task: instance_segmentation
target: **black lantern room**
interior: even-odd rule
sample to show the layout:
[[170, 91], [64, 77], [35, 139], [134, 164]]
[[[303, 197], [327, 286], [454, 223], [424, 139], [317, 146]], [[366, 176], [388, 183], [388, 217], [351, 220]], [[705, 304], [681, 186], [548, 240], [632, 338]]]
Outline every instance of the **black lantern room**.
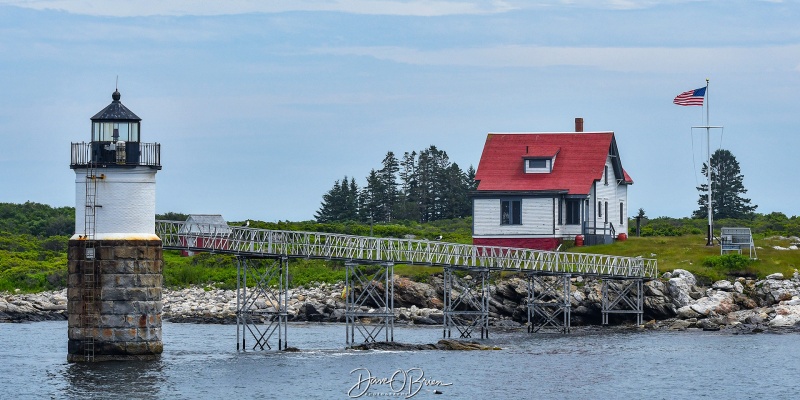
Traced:
[[141, 119], [120, 102], [121, 95], [116, 89], [112, 96], [113, 102], [92, 117], [91, 157], [93, 162], [103, 164], [112, 164], [135, 165], [139, 164], [140, 136], [140, 129]]
[[91, 140], [88, 144], [84, 142], [72, 143], [71, 168], [102, 167], [122, 166], [127, 167], [145, 166], [160, 170], [160, 145], [156, 143], [142, 143], [140, 139], [141, 125], [141, 119], [120, 102], [121, 95], [117, 89], [112, 95], [113, 102], [91, 118], [92, 124]]

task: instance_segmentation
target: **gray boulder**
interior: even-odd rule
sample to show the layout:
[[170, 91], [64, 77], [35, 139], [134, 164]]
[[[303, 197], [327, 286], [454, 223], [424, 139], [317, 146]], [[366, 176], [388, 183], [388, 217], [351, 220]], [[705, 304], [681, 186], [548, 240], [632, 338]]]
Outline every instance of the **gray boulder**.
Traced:
[[690, 308], [699, 314], [704, 316], [715, 315], [725, 315], [731, 312], [740, 310], [736, 304], [732, 293], [723, 291], [717, 291], [710, 296], [701, 298], [689, 306]]
[[434, 300], [438, 298], [438, 294], [432, 285], [425, 283], [415, 282], [403, 277], [394, 276], [394, 303], [395, 307], [407, 307], [416, 306], [420, 308], [429, 308], [437, 306]]
[[690, 305], [686, 305], [677, 309], [677, 316], [682, 319], [686, 320], [699, 317], [703, 315], [699, 313], [693, 309]]
[[673, 278], [670, 278], [667, 284], [668, 291], [672, 299], [673, 304], [678, 308], [689, 305], [693, 299], [690, 295], [690, 293], [695, 291], [696, 279], [692, 273], [682, 269], [675, 269], [672, 273]]
[[775, 316], [769, 323], [769, 327], [791, 327], [800, 323], [800, 305], [790, 305], [782, 304], [775, 307]]
[[[784, 301], [790, 300], [794, 297], [800, 295], [797, 285], [794, 280], [772, 279], [768, 279], [756, 282], [753, 295], [760, 306], [769, 306]], [[769, 276], [777, 275], [775, 273]]]
[[693, 325], [693, 323], [687, 320], [676, 320], [670, 325], [669, 329], [672, 330], [677, 330], [682, 331], [687, 329]]
[[518, 328], [522, 326], [521, 324], [515, 321], [507, 319], [503, 319], [505, 320], [499, 320], [494, 323], [494, 326], [500, 328]]
[[728, 292], [735, 291], [734, 284], [727, 280], [721, 280], [714, 282], [712, 285], [712, 289], [717, 290], [727, 291]]
[[412, 322], [416, 325], [436, 325], [437, 323], [435, 320], [429, 317], [419, 316], [415, 316], [413, 317], [412, 318]]
[[317, 309], [323, 307], [323, 306], [309, 302], [307, 302], [301, 306], [298, 317], [303, 314], [308, 321], [313, 321], [317, 322], [322, 321], [324, 316], [321, 309]]
[[500, 282], [496, 285], [495, 290], [492, 294], [494, 295], [501, 296], [517, 303], [528, 297], [527, 282], [519, 278], [514, 277]]
[[676, 309], [672, 301], [671, 297], [666, 294], [668, 290], [666, 286], [663, 282], [656, 280], [648, 282], [644, 284], [644, 311], [647, 318], [656, 319], [662, 319], [671, 318], [676, 315]]
[[345, 311], [347, 311], [343, 308], [338, 308], [334, 310], [333, 311], [330, 316], [330, 320], [336, 322], [346, 322], [346, 318]]
[[755, 310], [750, 309], [746, 310], [742, 310], [729, 313], [727, 317], [728, 317], [729, 323], [735, 321], [743, 324], [752, 325], [758, 325], [764, 323], [769, 317], [767, 313], [763, 312], [763, 310]]
[[715, 320], [708, 318], [710, 319], [703, 319], [698, 321], [697, 324], [698, 327], [701, 328], [706, 331], [713, 331], [720, 330], [720, 326], [718, 322]]

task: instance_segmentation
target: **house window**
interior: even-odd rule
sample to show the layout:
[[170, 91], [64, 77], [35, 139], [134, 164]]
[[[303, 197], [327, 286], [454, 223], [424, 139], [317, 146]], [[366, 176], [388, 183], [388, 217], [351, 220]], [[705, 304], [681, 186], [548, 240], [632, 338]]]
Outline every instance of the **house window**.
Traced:
[[538, 169], [547, 168], [547, 160], [543, 159], [529, 159], [528, 162], [528, 168], [534, 169]]
[[608, 166], [607, 164], [604, 168], [604, 184], [607, 185], [608, 185]]
[[602, 202], [600, 201], [598, 201], [597, 208], [597, 218], [602, 218], [603, 215], [602, 210]]
[[578, 225], [581, 223], [580, 212], [581, 200], [574, 200], [566, 199], [566, 225]]
[[501, 225], [521, 225], [521, 200], [501, 200]]
[[624, 205], [621, 201], [620, 203], [619, 206], [619, 215], [620, 221], [619, 223], [621, 226], [624, 225], [623, 213], [624, 211]]
[[604, 205], [605, 207], [605, 218], [604, 222], [607, 223], [608, 223], [608, 202], [606, 201]]
[[536, 158], [534, 159], [525, 159], [525, 173], [547, 173], [551, 172], [552, 159], [546, 158]]

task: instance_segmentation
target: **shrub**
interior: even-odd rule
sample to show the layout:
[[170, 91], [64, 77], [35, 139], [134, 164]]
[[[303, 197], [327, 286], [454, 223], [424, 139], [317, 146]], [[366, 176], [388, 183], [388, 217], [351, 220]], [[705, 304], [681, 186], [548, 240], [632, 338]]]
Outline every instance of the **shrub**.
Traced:
[[290, 286], [294, 287], [310, 285], [314, 282], [334, 283], [345, 280], [346, 270], [336, 265], [336, 263], [326, 264], [326, 262], [321, 260], [308, 260], [301, 259], [290, 261], [289, 268], [290, 282]]
[[702, 264], [706, 267], [714, 271], [728, 275], [735, 276], [750, 275], [754, 275], [753, 271], [750, 270], [750, 267], [753, 263], [753, 261], [747, 257], [739, 254], [726, 254], [728, 255], [713, 256], [709, 256], [703, 259]]

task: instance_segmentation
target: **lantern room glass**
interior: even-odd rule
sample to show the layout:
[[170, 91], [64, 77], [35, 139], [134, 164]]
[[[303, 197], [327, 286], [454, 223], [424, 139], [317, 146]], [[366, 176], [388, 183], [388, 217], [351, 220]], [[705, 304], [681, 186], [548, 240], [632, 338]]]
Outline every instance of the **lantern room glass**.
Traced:
[[105, 121], [101, 122], [93, 122], [92, 142], [115, 142], [119, 141], [132, 142], [139, 142], [139, 122], [114, 122]]

